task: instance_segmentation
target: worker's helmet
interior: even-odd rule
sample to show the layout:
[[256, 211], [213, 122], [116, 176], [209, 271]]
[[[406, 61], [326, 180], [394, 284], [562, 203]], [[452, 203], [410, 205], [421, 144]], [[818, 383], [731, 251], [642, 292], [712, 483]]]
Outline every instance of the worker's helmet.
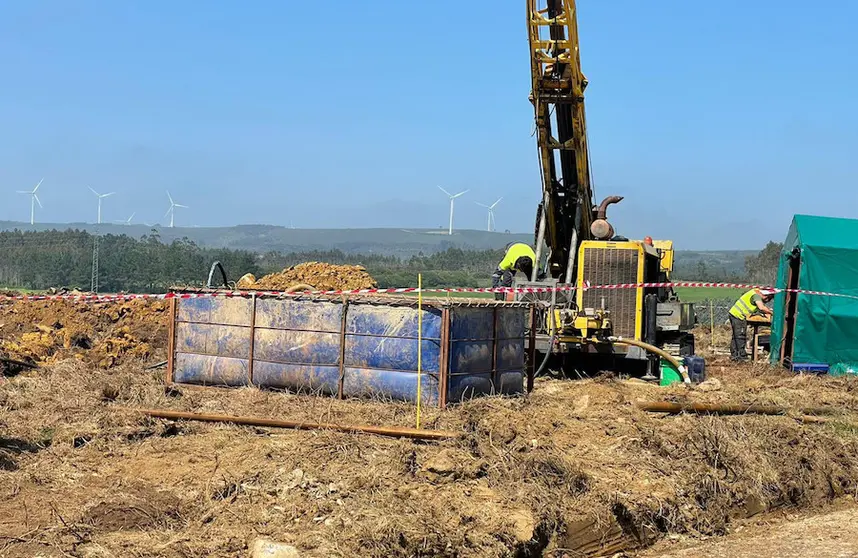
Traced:
[[765, 297], [772, 297], [777, 293], [777, 289], [764, 288], [759, 290], [760, 294]]

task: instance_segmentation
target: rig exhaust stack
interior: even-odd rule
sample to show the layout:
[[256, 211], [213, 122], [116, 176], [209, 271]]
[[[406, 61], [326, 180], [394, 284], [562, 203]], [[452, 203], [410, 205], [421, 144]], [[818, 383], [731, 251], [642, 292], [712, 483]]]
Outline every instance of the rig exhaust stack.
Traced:
[[619, 202], [625, 199], [621, 196], [609, 196], [603, 200], [599, 206], [593, 208], [593, 221], [590, 227], [590, 231], [595, 240], [608, 240], [614, 236], [615, 232], [612, 226], [607, 220], [606, 214], [608, 206]]

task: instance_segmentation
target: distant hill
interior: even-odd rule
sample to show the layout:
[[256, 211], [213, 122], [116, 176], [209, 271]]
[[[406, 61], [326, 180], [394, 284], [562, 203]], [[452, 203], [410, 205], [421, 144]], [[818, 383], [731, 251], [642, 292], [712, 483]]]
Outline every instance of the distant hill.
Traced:
[[[204, 247], [242, 249], [257, 252], [300, 252], [337, 249], [346, 253], [392, 255], [404, 258], [421, 253], [428, 255], [452, 247], [477, 250], [502, 249], [508, 242], [533, 242], [532, 234], [459, 230], [451, 236], [441, 229], [403, 229], [381, 228], [351, 229], [294, 229], [270, 225], [241, 225], [230, 227], [176, 227], [108, 224], [96, 225], [89, 223], [38, 223], [34, 226], [18, 222], [0, 221], [0, 230], [58, 230], [75, 229], [93, 232], [98, 228], [103, 234], [124, 234], [136, 238], [149, 234], [157, 233], [165, 243], [177, 239], [187, 238]], [[752, 251], [689, 251], [677, 250], [675, 277], [700, 277], [703, 265], [708, 275], [723, 278], [743, 274], [745, 257], [756, 252]]]
[[745, 276], [745, 261], [747, 257], [758, 253], [760, 251], [724, 250], [722, 251], [677, 251], [673, 277], [677, 280], [724, 281], [731, 281]]
[[269, 225], [241, 225], [230, 227], [174, 227], [135, 225], [73, 223], [55, 224], [47, 223], [32, 225], [16, 222], [0, 221], [0, 230], [65, 230], [69, 228], [94, 232], [98, 229], [103, 234], [125, 234], [135, 238], [156, 232], [165, 243], [177, 239], [187, 238], [204, 247], [243, 249], [262, 253], [270, 251], [289, 252], [338, 249], [347, 253], [369, 253], [407, 257], [421, 253], [430, 254], [452, 247], [477, 250], [500, 249], [510, 242], [532, 242], [532, 235], [468, 230], [455, 231], [451, 237], [442, 229], [394, 229], [390, 228], [344, 229], [294, 229]]

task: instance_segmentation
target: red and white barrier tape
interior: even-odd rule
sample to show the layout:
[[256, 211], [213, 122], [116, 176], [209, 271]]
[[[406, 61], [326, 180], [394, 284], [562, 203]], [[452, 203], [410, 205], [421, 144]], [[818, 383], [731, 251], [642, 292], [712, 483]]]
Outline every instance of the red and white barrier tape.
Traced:
[[[193, 293], [131, 294], [108, 294], [102, 295], [80, 294], [34, 295], [0, 296], [0, 301], [54, 301], [65, 300], [79, 302], [107, 302], [137, 300], [158, 300], [224, 297], [229, 298], [272, 297], [318, 295], [359, 295], [416, 293], [420, 290], [416, 287], [383, 289], [377, 288], [349, 290], [310, 291], [290, 293], [278, 291], [217, 291]], [[649, 288], [716, 288], [749, 290], [754, 289], [769, 289], [778, 292], [787, 292], [801, 294], [845, 298], [858, 300], [858, 295], [845, 294], [799, 289], [781, 289], [749, 284], [698, 282], [667, 282], [663, 283], [631, 283], [608, 285], [592, 285], [585, 282], [583, 289], [603, 289], [607, 290]], [[576, 290], [574, 284], [556, 287], [446, 288], [436, 288], [422, 289], [422, 293], [512, 293], [535, 294], [555, 292], [567, 292]]]

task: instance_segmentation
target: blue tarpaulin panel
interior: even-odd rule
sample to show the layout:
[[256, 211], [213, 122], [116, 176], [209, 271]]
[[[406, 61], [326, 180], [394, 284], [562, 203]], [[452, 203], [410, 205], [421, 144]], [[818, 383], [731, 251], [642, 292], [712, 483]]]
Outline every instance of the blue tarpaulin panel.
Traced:
[[421, 393], [424, 403], [456, 402], [469, 397], [499, 393], [514, 394], [523, 392], [525, 371], [525, 308], [515, 305], [478, 303], [472, 306], [466, 303], [425, 305], [422, 309], [422, 331], [418, 326], [418, 310], [413, 301], [386, 303], [384, 298], [343, 302], [335, 298], [256, 299], [214, 298], [176, 299], [171, 377], [175, 382], [208, 385], [253, 386], [349, 397], [371, 397], [415, 402], [417, 397], [418, 343], [421, 347]]

